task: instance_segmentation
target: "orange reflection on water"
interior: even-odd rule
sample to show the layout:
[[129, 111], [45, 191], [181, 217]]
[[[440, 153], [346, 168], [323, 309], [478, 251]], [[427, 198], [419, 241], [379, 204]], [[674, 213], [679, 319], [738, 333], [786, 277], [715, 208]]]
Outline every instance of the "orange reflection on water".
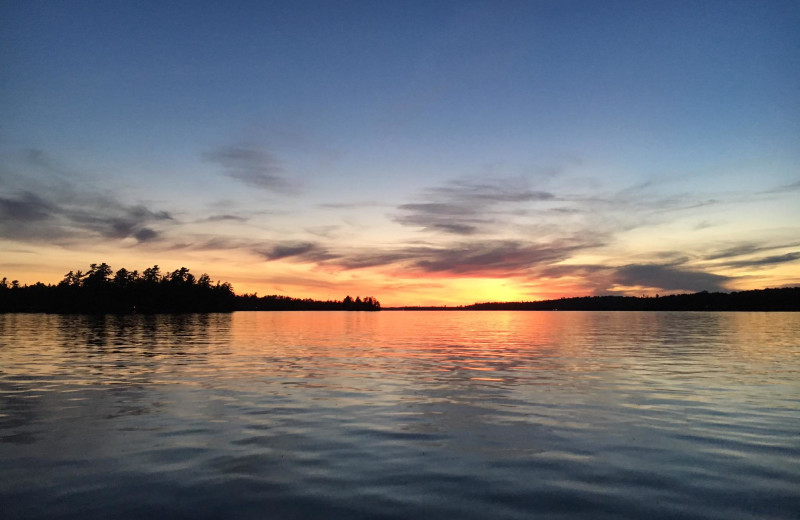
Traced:
[[758, 313], [609, 313], [440, 311], [418, 312], [384, 312], [376, 313], [310, 312], [242, 312], [231, 314], [156, 316], [86, 316], [0, 315], [3, 343], [0, 360], [7, 376], [30, 379], [43, 378], [78, 384], [168, 384], [179, 373], [184, 384], [207, 384], [211, 381], [233, 385], [247, 375], [313, 385], [323, 380], [350, 388], [359, 388], [359, 378], [390, 378], [414, 370], [420, 378], [485, 381], [504, 381], [510, 385], [556, 374], [578, 373], [613, 381], [646, 368], [651, 360], [665, 359], [661, 373], [648, 374], [654, 381], [694, 359], [733, 356], [749, 371], [758, 370], [767, 375], [784, 370], [775, 363], [798, 348], [790, 339], [800, 336], [797, 315], [773, 321]]

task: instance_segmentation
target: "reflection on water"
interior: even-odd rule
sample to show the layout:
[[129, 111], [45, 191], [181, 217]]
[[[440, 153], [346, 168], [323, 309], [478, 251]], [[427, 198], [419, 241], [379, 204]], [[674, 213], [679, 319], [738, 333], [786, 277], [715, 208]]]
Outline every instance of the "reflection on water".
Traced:
[[0, 502], [5, 518], [311, 518], [531, 518], [796, 518], [800, 499], [800, 313], [624, 313], [470, 312], [292, 313], [276, 312], [197, 315], [113, 316], [0, 315]]

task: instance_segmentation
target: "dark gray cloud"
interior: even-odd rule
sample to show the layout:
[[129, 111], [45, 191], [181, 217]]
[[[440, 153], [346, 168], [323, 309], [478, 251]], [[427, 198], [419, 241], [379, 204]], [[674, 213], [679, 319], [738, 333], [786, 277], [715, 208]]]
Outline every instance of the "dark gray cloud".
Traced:
[[374, 267], [389, 266], [395, 264], [403, 264], [427, 254], [430, 248], [426, 247], [417, 247], [410, 246], [386, 251], [377, 250], [354, 252], [340, 256], [333, 264], [346, 270]]
[[172, 250], [185, 249], [200, 251], [231, 250], [238, 249], [247, 249], [253, 247], [253, 242], [240, 239], [223, 236], [199, 235], [193, 235], [189, 236], [182, 236], [180, 241], [161, 244], [164, 248]]
[[281, 242], [268, 247], [264, 247], [255, 249], [256, 252], [268, 260], [276, 260], [290, 258], [296, 261], [309, 262], [320, 262], [333, 259], [338, 256], [331, 253], [324, 247], [319, 244], [310, 242]]
[[[739, 266], [758, 265], [765, 263], [778, 263], [791, 260], [780, 260], [769, 262], [764, 262], [760, 260], [751, 260], [747, 259], [739, 260], [735, 260], [737, 257], [748, 256], [758, 253], [763, 253], [783, 249], [800, 247], [800, 242], [789, 242], [785, 243], [769, 242], [766, 241], [761, 243], [755, 242], [741, 242], [706, 255], [703, 259], [715, 261], [718, 260], [727, 261], [726, 265], [735, 266], [739, 262]], [[785, 255], [773, 255], [766, 258], [779, 259]], [[752, 265], [748, 262], [756, 262]]]
[[29, 192], [23, 192], [14, 197], [0, 197], [0, 217], [7, 223], [14, 224], [41, 221], [52, 217], [57, 211], [57, 207], [33, 193]]
[[44, 240], [64, 243], [94, 236], [110, 239], [120, 239], [132, 237], [141, 242], [152, 241], [160, 235], [150, 224], [174, 220], [168, 212], [151, 210], [143, 205], [128, 205], [107, 196], [75, 195], [69, 192], [36, 194], [29, 191], [25, 191], [0, 197], [0, 237], [28, 241]]
[[743, 242], [721, 250], [716, 251], [713, 253], [705, 256], [705, 260], [713, 260], [724, 259], [746, 255], [752, 254], [761, 251], [765, 250], [765, 245], [751, 242]]
[[0, 167], [0, 217], [0, 237], [25, 242], [45, 241], [63, 245], [79, 245], [91, 239], [117, 239], [132, 238], [139, 242], [152, 242], [160, 237], [160, 228], [174, 225], [175, 221], [169, 212], [152, 209], [144, 204], [129, 204], [121, 200], [115, 193], [103, 192], [92, 179], [72, 171], [42, 150], [30, 149], [25, 151], [21, 163], [17, 161], [16, 171]]
[[278, 159], [270, 153], [251, 148], [235, 146], [221, 148], [204, 154], [205, 159], [222, 167], [224, 175], [239, 181], [248, 186], [259, 189], [286, 194], [296, 192], [296, 187], [286, 179], [284, 168]]
[[608, 294], [618, 292], [615, 286], [639, 286], [668, 291], [689, 292], [725, 290], [725, 286], [732, 278], [703, 271], [685, 266], [686, 259], [679, 259], [672, 263], [664, 264], [631, 264], [620, 266], [594, 265], [550, 265], [534, 271], [531, 275], [537, 279], [581, 279], [581, 285], [591, 290], [595, 294]]
[[71, 226], [78, 226], [83, 229], [93, 231], [104, 238], [119, 239], [133, 237], [141, 242], [154, 240], [158, 235], [156, 231], [146, 226], [151, 223], [174, 220], [168, 212], [162, 211], [152, 211], [143, 205], [127, 206], [115, 200], [110, 200], [104, 197], [99, 199], [90, 199], [84, 200], [90, 205], [77, 207], [63, 207], [61, 214]]
[[290, 243], [292, 244], [285, 243], [276, 245], [268, 251], [265, 251], [264, 254], [268, 259], [273, 260], [302, 255], [310, 252], [318, 248], [316, 244], [305, 242], [307, 243]]
[[724, 265], [731, 267], [753, 267], [768, 266], [800, 260], [800, 252], [792, 252], [780, 255], [774, 255], [753, 259], [729, 261]]
[[159, 233], [151, 228], [144, 227], [134, 232], [133, 235], [139, 242], [145, 242], [157, 239], [159, 237]]
[[548, 192], [531, 190], [524, 179], [461, 180], [452, 181], [444, 186], [431, 188], [422, 193], [423, 202], [403, 204], [396, 208], [401, 212], [393, 218], [400, 224], [448, 234], [461, 235], [471, 235], [489, 230], [503, 216], [514, 212], [514, 206], [521, 203], [553, 200], [556, 196]]
[[694, 270], [687, 269], [672, 265], [648, 264], [631, 264], [616, 268], [612, 281], [620, 285], [653, 287], [665, 290], [686, 291], [696, 292], [705, 290], [712, 291], [720, 291], [725, 289], [725, 284], [732, 279], [725, 276]]
[[239, 222], [248, 222], [249, 218], [237, 215], [227, 214], [211, 215], [203, 220], [209, 222], [222, 222], [226, 221]]

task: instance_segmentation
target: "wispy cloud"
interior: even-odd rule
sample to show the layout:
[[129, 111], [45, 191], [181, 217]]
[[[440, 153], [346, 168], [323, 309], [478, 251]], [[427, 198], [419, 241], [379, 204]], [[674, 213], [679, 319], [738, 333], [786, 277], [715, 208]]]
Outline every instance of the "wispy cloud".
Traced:
[[154, 211], [143, 205], [127, 205], [111, 197], [96, 195], [82, 195], [78, 196], [68, 193], [46, 193], [40, 194], [24, 191], [0, 197], [0, 237], [26, 241], [46, 240], [63, 243], [93, 237], [99, 237], [107, 239], [122, 239], [131, 237], [140, 242], [147, 242], [158, 238], [159, 232], [151, 225], [174, 220], [167, 211]]
[[796, 191], [800, 190], [800, 180], [783, 185], [763, 191], [762, 193], [767, 194], [784, 194], [787, 192]]
[[752, 259], [730, 261], [726, 262], [726, 266], [739, 268], [742, 267], [762, 267], [773, 266], [779, 264], [793, 262], [800, 260], [800, 252], [791, 252], [786, 254], [774, 255]]
[[412, 272], [461, 276], [505, 276], [520, 275], [532, 267], [546, 265], [566, 259], [577, 250], [597, 246], [599, 242], [564, 241], [542, 244], [513, 240], [489, 240], [485, 241], [470, 241], [438, 245], [428, 244], [421, 244], [402, 246], [383, 251], [367, 251], [347, 253], [336, 258], [330, 263], [345, 269], [358, 269], [372, 267], [386, 267], [391, 266], [404, 269]]
[[151, 208], [145, 203], [129, 204], [113, 193], [106, 191], [52, 157], [42, 149], [25, 150], [22, 162], [17, 162], [15, 169], [0, 168], [0, 237], [22, 242], [40, 242], [45, 241], [56, 244], [80, 246], [94, 240], [117, 240], [132, 238], [138, 243], [151, 242], [160, 239], [162, 229], [173, 226], [177, 223], [170, 212]]
[[255, 249], [255, 252], [259, 254], [268, 260], [280, 260], [290, 258], [295, 261], [306, 262], [323, 262], [337, 257], [338, 256], [330, 252], [324, 247], [317, 243], [309, 242], [280, 242], [264, 248]]
[[250, 219], [239, 215], [227, 214], [219, 214], [217, 215], [212, 215], [203, 219], [203, 221], [210, 222], [246, 222]]
[[204, 159], [220, 166], [224, 175], [251, 187], [285, 194], [296, 193], [297, 187], [286, 178], [284, 168], [279, 160], [273, 154], [257, 149], [239, 146], [227, 146], [204, 154]]
[[52, 217], [58, 212], [58, 208], [50, 202], [31, 192], [23, 192], [15, 196], [5, 197], [0, 197], [0, 213], [3, 223], [10, 224], [13, 226], [28, 222], [38, 222]]
[[751, 256], [759, 253], [774, 252], [787, 249], [800, 247], [800, 241], [779, 242], [766, 239], [762, 242], [750, 241], [740, 242], [705, 255], [703, 259], [709, 261], [714, 261], [721, 265], [725, 265], [733, 267], [741, 267], [780, 263], [794, 260], [795, 259], [792, 255], [799, 254], [795, 252], [784, 254], [779, 254], [769, 255], [760, 259], [742, 258]]
[[458, 235], [470, 235], [489, 230], [492, 224], [496, 224], [502, 215], [512, 210], [513, 205], [521, 203], [552, 200], [556, 197], [551, 192], [532, 190], [525, 179], [516, 178], [514, 179], [461, 179], [452, 181], [446, 185], [427, 189], [421, 194], [422, 202], [402, 204], [398, 206], [399, 214], [394, 217], [395, 221], [403, 225], [422, 228], [426, 230]]
[[365, 201], [361, 202], [337, 203], [324, 203], [318, 204], [318, 207], [325, 209], [362, 209], [368, 207], [375, 207], [384, 205], [374, 201]]

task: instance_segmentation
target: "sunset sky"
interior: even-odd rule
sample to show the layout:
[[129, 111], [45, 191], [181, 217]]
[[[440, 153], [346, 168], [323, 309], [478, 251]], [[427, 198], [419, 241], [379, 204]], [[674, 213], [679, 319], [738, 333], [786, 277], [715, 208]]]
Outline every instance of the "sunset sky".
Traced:
[[157, 263], [166, 272], [183, 266], [232, 283], [237, 293], [279, 294], [320, 299], [373, 295], [384, 304], [458, 304], [599, 294], [643, 294], [746, 289], [800, 285], [800, 2], [794, 1], [372, 1], [217, 2], [11, 1], [0, 3], [0, 278], [57, 283], [68, 270], [85, 269], [94, 261], [140, 271]]

